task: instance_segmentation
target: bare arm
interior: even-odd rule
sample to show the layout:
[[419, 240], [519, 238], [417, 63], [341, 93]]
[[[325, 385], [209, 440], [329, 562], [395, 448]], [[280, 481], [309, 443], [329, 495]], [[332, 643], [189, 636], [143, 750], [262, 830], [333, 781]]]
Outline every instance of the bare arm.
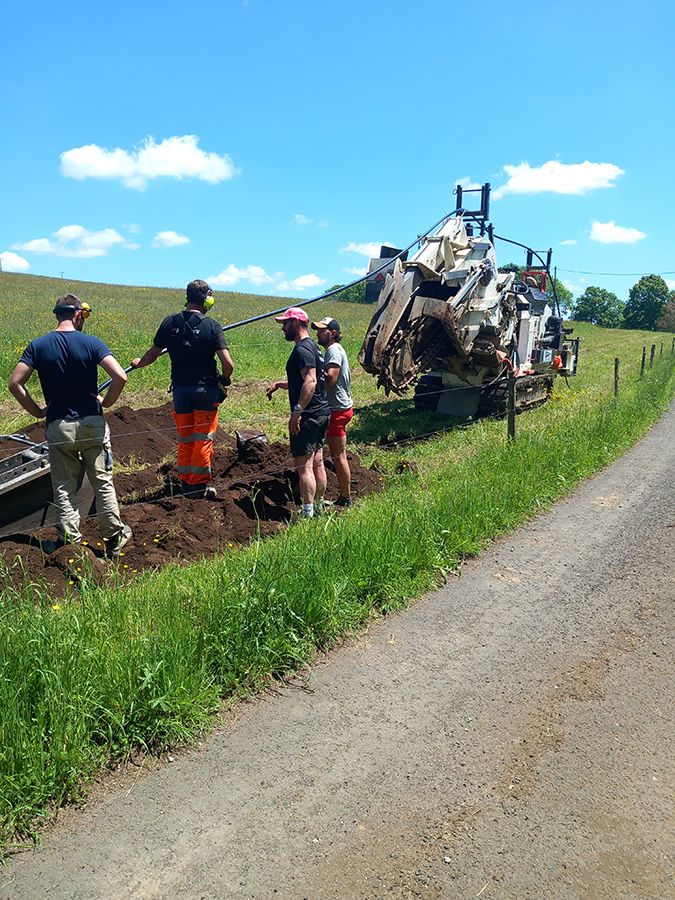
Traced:
[[304, 410], [311, 401], [315, 391], [317, 383], [317, 373], [315, 368], [306, 367], [301, 370], [301, 374], [303, 378], [303, 382], [298, 403]]
[[133, 359], [130, 364], [135, 368], [143, 368], [155, 362], [162, 354], [164, 350], [154, 345], [146, 351], [142, 357]]
[[310, 402], [315, 392], [317, 381], [317, 374], [314, 368], [305, 367], [300, 371], [303, 378], [303, 383], [299, 397], [298, 404], [302, 409], [297, 411], [295, 409], [291, 414], [289, 421], [289, 434], [297, 434], [300, 430], [301, 414]]
[[46, 407], [40, 407], [31, 396], [25, 386], [28, 380], [34, 372], [33, 368], [24, 363], [19, 362], [16, 367], [10, 378], [9, 385], [9, 391], [17, 400], [20, 404], [28, 413], [36, 418], [43, 418], [46, 414]]
[[270, 383], [266, 389], [266, 393], [269, 400], [271, 400], [273, 395], [277, 389], [281, 389], [288, 390], [288, 382], [279, 380]]
[[105, 357], [99, 362], [104, 371], [113, 379], [105, 395], [100, 399], [101, 405], [105, 408], [112, 406], [118, 399], [127, 381], [127, 375], [112, 354]]
[[234, 370], [234, 365], [228, 350], [226, 349], [219, 349], [217, 352], [217, 356], [221, 363], [222, 374], [226, 379], [230, 378]]
[[326, 386], [332, 387], [336, 385], [341, 369], [340, 365], [334, 364], [330, 364], [324, 371], [324, 378]]

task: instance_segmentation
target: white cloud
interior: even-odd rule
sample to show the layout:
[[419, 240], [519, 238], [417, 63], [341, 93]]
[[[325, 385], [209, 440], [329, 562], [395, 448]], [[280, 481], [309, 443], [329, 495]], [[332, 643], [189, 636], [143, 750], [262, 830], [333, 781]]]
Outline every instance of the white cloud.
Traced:
[[312, 272], [292, 279], [286, 279], [284, 272], [268, 273], [261, 266], [251, 265], [244, 267], [240, 267], [230, 264], [218, 274], [206, 278], [209, 284], [230, 287], [242, 282], [248, 282], [254, 286], [271, 285], [275, 291], [301, 291], [323, 285], [327, 282]]
[[7, 272], [26, 272], [30, 267], [30, 263], [24, 258], [17, 254], [10, 251], [6, 251], [1, 253], [0, 254], [0, 260], [2, 271]]
[[185, 245], [190, 243], [190, 238], [184, 235], [181, 235], [174, 231], [162, 231], [155, 234], [152, 243], [154, 247], [169, 248]]
[[561, 279], [563, 285], [575, 296], [583, 293], [586, 289], [587, 283], [587, 279], [583, 278], [579, 278], [575, 280], [569, 279]]
[[319, 287], [327, 282], [312, 273], [303, 275], [291, 280], [283, 280], [276, 284], [276, 289], [280, 291], [303, 291], [312, 287]]
[[560, 242], [560, 246], [572, 246], [577, 244], [577, 240], [573, 239], [567, 239]]
[[360, 277], [364, 276], [367, 272], [367, 267], [347, 267], [342, 270], [345, 272], [356, 277]]
[[463, 190], [471, 190], [480, 189], [482, 185], [472, 181], [470, 177], [465, 176], [456, 180], [456, 184], [462, 187]]
[[313, 220], [300, 213], [296, 213], [293, 217], [291, 224], [298, 225], [308, 225], [313, 223]]
[[229, 156], [205, 151], [198, 147], [199, 139], [196, 135], [172, 136], [158, 143], [151, 137], [146, 138], [141, 146], [130, 151], [119, 148], [111, 150], [92, 144], [70, 149], [61, 154], [61, 171], [64, 176], [76, 179], [95, 178], [121, 181], [124, 186], [142, 191], [146, 189], [148, 181], [158, 178], [193, 178], [214, 184], [230, 179], [238, 172]]
[[255, 285], [272, 284], [276, 279], [267, 273], [262, 267], [255, 265], [251, 265], [241, 268], [238, 267], [233, 264], [230, 264], [218, 274], [207, 278], [208, 283], [212, 285], [232, 286], [236, 284], [240, 281], [248, 281]]
[[356, 253], [370, 258], [379, 257], [380, 249], [384, 242], [366, 242], [364, 243], [350, 242], [344, 247], [340, 248], [340, 253]]
[[675, 290], [675, 280], [669, 279], [665, 279], [665, 281], [667, 285], [670, 290]]
[[595, 163], [588, 161], [576, 164], [565, 164], [552, 159], [538, 167], [532, 167], [525, 161], [516, 166], [506, 164], [503, 169], [509, 177], [507, 182], [492, 192], [493, 199], [498, 199], [510, 193], [527, 194], [546, 192], [581, 195], [596, 189], [613, 187], [616, 179], [625, 172], [613, 163]]
[[303, 290], [310, 288], [318, 287], [326, 283], [325, 279], [322, 279], [313, 273], [302, 275], [289, 282], [294, 289]]
[[616, 225], [614, 221], [602, 223], [593, 220], [590, 235], [590, 239], [604, 244], [623, 243], [634, 243], [645, 238], [647, 234], [635, 228]]
[[59, 229], [49, 238], [37, 238], [22, 244], [17, 242], [13, 248], [26, 252], [74, 258], [89, 258], [105, 256], [113, 246], [121, 246], [127, 249], [138, 249], [139, 245], [128, 241], [114, 229], [108, 228], [98, 231], [92, 232], [80, 225], [67, 225]]

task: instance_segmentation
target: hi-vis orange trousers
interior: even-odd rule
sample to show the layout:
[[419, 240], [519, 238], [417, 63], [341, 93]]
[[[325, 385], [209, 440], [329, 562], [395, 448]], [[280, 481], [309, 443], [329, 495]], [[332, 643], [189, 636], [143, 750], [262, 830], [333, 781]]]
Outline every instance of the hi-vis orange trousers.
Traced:
[[212, 478], [213, 445], [218, 423], [218, 390], [216, 385], [205, 386], [173, 386], [174, 416], [178, 432], [178, 450], [177, 469], [185, 494], [199, 496]]

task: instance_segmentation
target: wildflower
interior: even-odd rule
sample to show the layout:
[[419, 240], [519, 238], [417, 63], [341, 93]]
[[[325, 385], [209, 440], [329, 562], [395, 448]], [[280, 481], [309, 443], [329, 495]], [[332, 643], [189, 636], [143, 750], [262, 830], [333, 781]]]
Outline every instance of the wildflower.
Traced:
[[61, 606], [59, 603], [54, 603], [53, 605], [52, 603], [51, 609], [58, 612], [59, 611], [60, 611], [62, 607]]
[[75, 561], [74, 558], [68, 558], [68, 563], [70, 564], [74, 562]]

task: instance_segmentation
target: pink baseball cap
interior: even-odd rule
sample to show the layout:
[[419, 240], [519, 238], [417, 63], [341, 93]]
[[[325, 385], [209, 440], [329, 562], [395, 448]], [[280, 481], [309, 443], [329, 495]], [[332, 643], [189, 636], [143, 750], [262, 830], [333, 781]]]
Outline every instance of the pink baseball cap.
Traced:
[[282, 316], [275, 317], [275, 321], [279, 322], [283, 322], [291, 319], [295, 319], [304, 324], [309, 323], [309, 318], [306, 312], [301, 307], [290, 307], [284, 312]]

